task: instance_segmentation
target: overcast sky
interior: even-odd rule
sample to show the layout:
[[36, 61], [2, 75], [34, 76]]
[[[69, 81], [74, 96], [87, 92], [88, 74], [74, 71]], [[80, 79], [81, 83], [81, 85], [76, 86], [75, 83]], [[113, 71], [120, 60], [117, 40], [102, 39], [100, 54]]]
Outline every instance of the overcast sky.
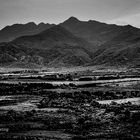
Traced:
[[37, 23], [41, 22], [50, 23], [59, 23], [63, 21], [72, 16], [74, 16], [81, 20], [96, 20], [110, 23], [125, 24], [131, 24], [135, 26], [140, 27], [140, 0], [0, 0], [0, 28], [2, 28], [7, 25], [10, 25], [16, 23], [24, 23], [31, 22], [33, 21]]

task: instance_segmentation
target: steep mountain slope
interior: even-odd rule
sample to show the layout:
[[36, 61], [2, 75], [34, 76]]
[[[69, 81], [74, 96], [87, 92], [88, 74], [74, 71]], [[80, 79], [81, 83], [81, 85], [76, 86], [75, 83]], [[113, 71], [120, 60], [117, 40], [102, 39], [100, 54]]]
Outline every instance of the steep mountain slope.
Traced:
[[[115, 37], [124, 30], [124, 27], [115, 25], [111, 25], [107, 24], [92, 20], [87, 21], [81, 21], [74, 17], [70, 17], [69, 19], [60, 24], [63, 27], [73, 34], [78, 37], [83, 38], [94, 45], [96, 45], [98, 46], [114, 38]], [[16, 38], [23, 36], [38, 34], [39, 33], [54, 26], [54, 24], [47, 24], [41, 23], [38, 25], [32, 22], [25, 24], [15, 24], [11, 26], [7, 26], [1, 30], [0, 31], [0, 42], [5, 42], [13, 40]]]
[[[26, 36], [20, 37], [16, 39], [13, 41], [12, 42], [19, 45], [23, 45], [30, 48], [46, 49], [50, 49], [54, 47], [65, 47], [69, 46], [67, 47], [74, 46], [72, 47], [76, 46], [83, 47], [86, 45], [86, 47], [90, 46], [90, 44], [86, 41], [76, 37], [68, 31], [60, 26], [58, 25], [55, 26], [36, 35], [28, 36]], [[89, 49], [89, 48], [91, 49], [92, 47], [87, 48]]]
[[107, 24], [92, 20], [86, 21], [88, 22], [84, 21], [81, 21], [74, 17], [72, 17], [62, 23], [60, 25], [65, 28], [72, 33], [77, 36], [83, 38], [88, 41], [94, 45], [96, 45], [98, 46], [105, 43], [106, 42], [112, 39], [118, 35], [123, 29], [123, 27], [122, 26], [112, 25]]
[[92, 46], [86, 41], [82, 39], [76, 37], [69, 32], [65, 29], [58, 25], [57, 25], [36, 35], [20, 37], [9, 43], [3, 43], [3, 47], [2, 44], [0, 47], [2, 55], [6, 54], [7, 57], [5, 57], [7, 66], [10, 62], [13, 65], [18, 65], [21, 63], [29, 64], [30, 63], [43, 66], [74, 66], [83, 65], [92, 61]]
[[35, 23], [31, 22], [30, 23], [24, 24], [15, 24], [11, 26], [7, 26], [1, 30], [0, 31], [0, 42], [5, 42], [12, 41], [12, 40], [17, 38], [18, 37], [24, 36], [27, 35], [31, 35], [36, 34], [44, 30], [51, 28], [51, 27], [55, 25], [51, 24], [49, 24], [41, 23], [37, 25]]
[[140, 29], [138, 29], [128, 25], [128, 26], [125, 27], [125, 30], [116, 37], [111, 40], [100, 46], [99, 45], [99, 49], [94, 53], [94, 57], [93, 62], [92, 64], [96, 65], [97, 64], [117, 65], [125, 66], [128, 65], [140, 65]]
[[81, 21], [74, 17], [72, 17], [67, 20], [61, 24], [61, 25], [75, 35], [79, 37], [83, 38], [89, 42], [95, 47], [93, 51], [93, 58], [92, 62], [87, 65], [103, 65], [101, 64], [108, 65], [118, 65], [122, 66], [133, 65], [140, 65], [140, 29], [134, 27], [129, 25], [125, 26], [110, 25], [108, 24], [102, 23], [95, 21], [91, 21], [91, 20], [87, 22]]
[[[37, 34], [28, 36], [26, 35], [18, 38], [8, 43], [2, 43], [0, 46], [0, 65], [9, 65], [15, 67], [33, 67], [48, 66], [53, 67], [57, 66], [61, 67], [62, 66], [100, 65], [135, 66], [140, 66], [140, 29], [134, 27], [129, 25], [125, 26], [110, 25], [102, 23], [95, 21], [87, 21], [89, 22], [80, 21], [76, 18], [72, 17], [67, 20], [59, 25], [54, 25], [50, 28], [42, 31]], [[45, 26], [42, 22], [42, 26]]]

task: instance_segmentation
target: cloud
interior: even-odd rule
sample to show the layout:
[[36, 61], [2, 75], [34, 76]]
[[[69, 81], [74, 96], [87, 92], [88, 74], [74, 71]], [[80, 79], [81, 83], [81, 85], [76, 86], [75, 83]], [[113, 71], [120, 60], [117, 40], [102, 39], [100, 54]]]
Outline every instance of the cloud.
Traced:
[[108, 21], [108, 23], [122, 25], [128, 25], [128, 24], [132, 25], [136, 27], [139, 27], [140, 29], [140, 13], [136, 13], [138, 14], [134, 14], [132, 15], [126, 16], [116, 19]]
[[[0, 19], [1, 21], [0, 26], [5, 26], [8, 24], [13, 24], [17, 22], [23, 22], [23, 23], [31, 21], [40, 22], [50, 22], [57, 23], [61, 22], [67, 18], [71, 16], [75, 16], [80, 19], [83, 20], [89, 20], [89, 19], [102, 21], [104, 22], [109, 21], [113, 21], [113, 20], [118, 23], [123, 24], [129, 22], [131, 23], [131, 20], [127, 20], [130, 18], [134, 19], [134, 15], [138, 14], [140, 10], [140, 0], [0, 0]], [[128, 18], [127, 17], [129, 18], [124, 20], [124, 18]], [[135, 18], [134, 22], [137, 19]]]

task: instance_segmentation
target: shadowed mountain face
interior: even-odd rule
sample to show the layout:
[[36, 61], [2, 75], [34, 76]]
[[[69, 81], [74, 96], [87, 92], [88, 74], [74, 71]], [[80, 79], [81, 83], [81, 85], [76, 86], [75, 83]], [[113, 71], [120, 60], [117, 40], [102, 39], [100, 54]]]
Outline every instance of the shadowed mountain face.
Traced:
[[[72, 17], [67, 20], [59, 25], [50, 25], [47, 27], [43, 23], [37, 26], [41, 26], [37, 31], [35, 24], [33, 29], [33, 22], [28, 24], [32, 24], [32, 26], [28, 27], [31, 34], [27, 33], [23, 36], [19, 34], [20, 37], [14, 40], [9, 43], [1, 43], [0, 48], [0, 65], [9, 65], [15, 67], [31, 67], [50, 66], [52, 67], [57, 66], [61, 67], [62, 66], [72, 66], [95, 65], [105, 65], [134, 66], [132, 65], [139, 66], [140, 64], [140, 29], [133, 27], [129, 25], [125, 26], [110, 25], [102, 23], [95, 21], [87, 21], [89, 22], [79, 21], [76, 17]], [[15, 31], [17, 28], [17, 32], [21, 29], [15, 27]], [[48, 28], [45, 31], [44, 28]], [[34, 36], [34, 32], [36, 32]]]
[[140, 30], [131, 26], [125, 26], [125, 29], [116, 37], [100, 46], [96, 52], [94, 52], [94, 58], [92, 64], [92, 65], [94, 64], [95, 65], [99, 63], [101, 64], [114, 65], [129, 66], [127, 65], [139, 66], [140, 64]]
[[[49, 50], [55, 47], [55, 49], [56, 49], [61, 47], [66, 48], [74, 47], [72, 48], [81, 47], [81, 48], [86, 45], [88, 48], [89, 44], [87, 41], [86, 41], [75, 36], [71, 33], [62, 27], [58, 25], [56, 25], [51, 28], [40, 33], [36, 35], [29, 36], [25, 36], [18, 38], [13, 41], [12, 42], [19, 45], [23, 45], [27, 47], [32, 48], [45, 49]], [[89, 47], [89, 49], [92, 49], [92, 47]]]
[[0, 31], [0, 42], [6, 42], [11, 41], [17, 38], [17, 37], [26, 36], [24, 35], [29, 35], [38, 34], [40, 32], [50, 28], [55, 25], [51, 24], [47, 24], [41, 23], [37, 25], [35, 23], [31, 22], [30, 23], [24, 24], [15, 24], [11, 26], [7, 26], [1, 30]]
[[86, 22], [84, 21], [80, 21], [76, 18], [74, 17], [72, 17], [62, 23], [60, 25], [68, 30], [75, 35], [79, 37], [83, 38], [88, 41], [94, 45], [98, 46], [105, 43], [106, 42], [112, 39], [118, 35], [121, 31], [123, 28], [122, 26], [112, 25], [110, 25], [96, 21], [91, 20]]
[[108, 65], [117, 65], [122, 66], [135, 65], [139, 66], [140, 64], [140, 37], [140, 29], [134, 27], [129, 25], [125, 26], [110, 25], [91, 20], [87, 22], [81, 21], [74, 17], [72, 17], [67, 20], [60, 25], [62, 26], [68, 30], [76, 36], [83, 38], [89, 42], [94, 46], [92, 63], [88, 64], [89, 65], [103, 65], [101, 64]]
[[75, 66], [84, 65], [92, 61], [92, 46], [86, 41], [82, 39], [76, 37], [68, 31], [62, 27], [58, 25], [57, 25], [36, 35], [28, 36], [24, 36], [16, 39], [9, 43], [3, 43], [0, 47], [1, 51], [2, 50], [0, 54], [2, 59], [5, 59], [5, 63], [3, 63], [7, 65], [11, 64], [14, 66], [18, 66], [20, 63], [25, 64], [34, 64], [40, 66]]

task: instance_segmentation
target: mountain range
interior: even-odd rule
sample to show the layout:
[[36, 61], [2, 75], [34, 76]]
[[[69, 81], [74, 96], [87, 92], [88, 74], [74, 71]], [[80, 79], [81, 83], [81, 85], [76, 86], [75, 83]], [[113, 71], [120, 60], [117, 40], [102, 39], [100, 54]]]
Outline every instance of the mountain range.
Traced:
[[115, 25], [103, 23], [96, 21], [92, 20], [86, 21], [81, 21], [74, 17], [70, 17], [70, 18], [63, 22], [58, 25], [41, 23], [37, 25], [33, 22], [25, 24], [15, 24], [11, 26], [6, 26], [4, 29], [0, 30], [0, 66], [19, 67], [42, 67], [46, 66], [53, 67], [66, 67], [73, 66], [102, 65], [125, 66], [140, 66], [140, 29], [134, 27], [130, 25], [122, 26]]

